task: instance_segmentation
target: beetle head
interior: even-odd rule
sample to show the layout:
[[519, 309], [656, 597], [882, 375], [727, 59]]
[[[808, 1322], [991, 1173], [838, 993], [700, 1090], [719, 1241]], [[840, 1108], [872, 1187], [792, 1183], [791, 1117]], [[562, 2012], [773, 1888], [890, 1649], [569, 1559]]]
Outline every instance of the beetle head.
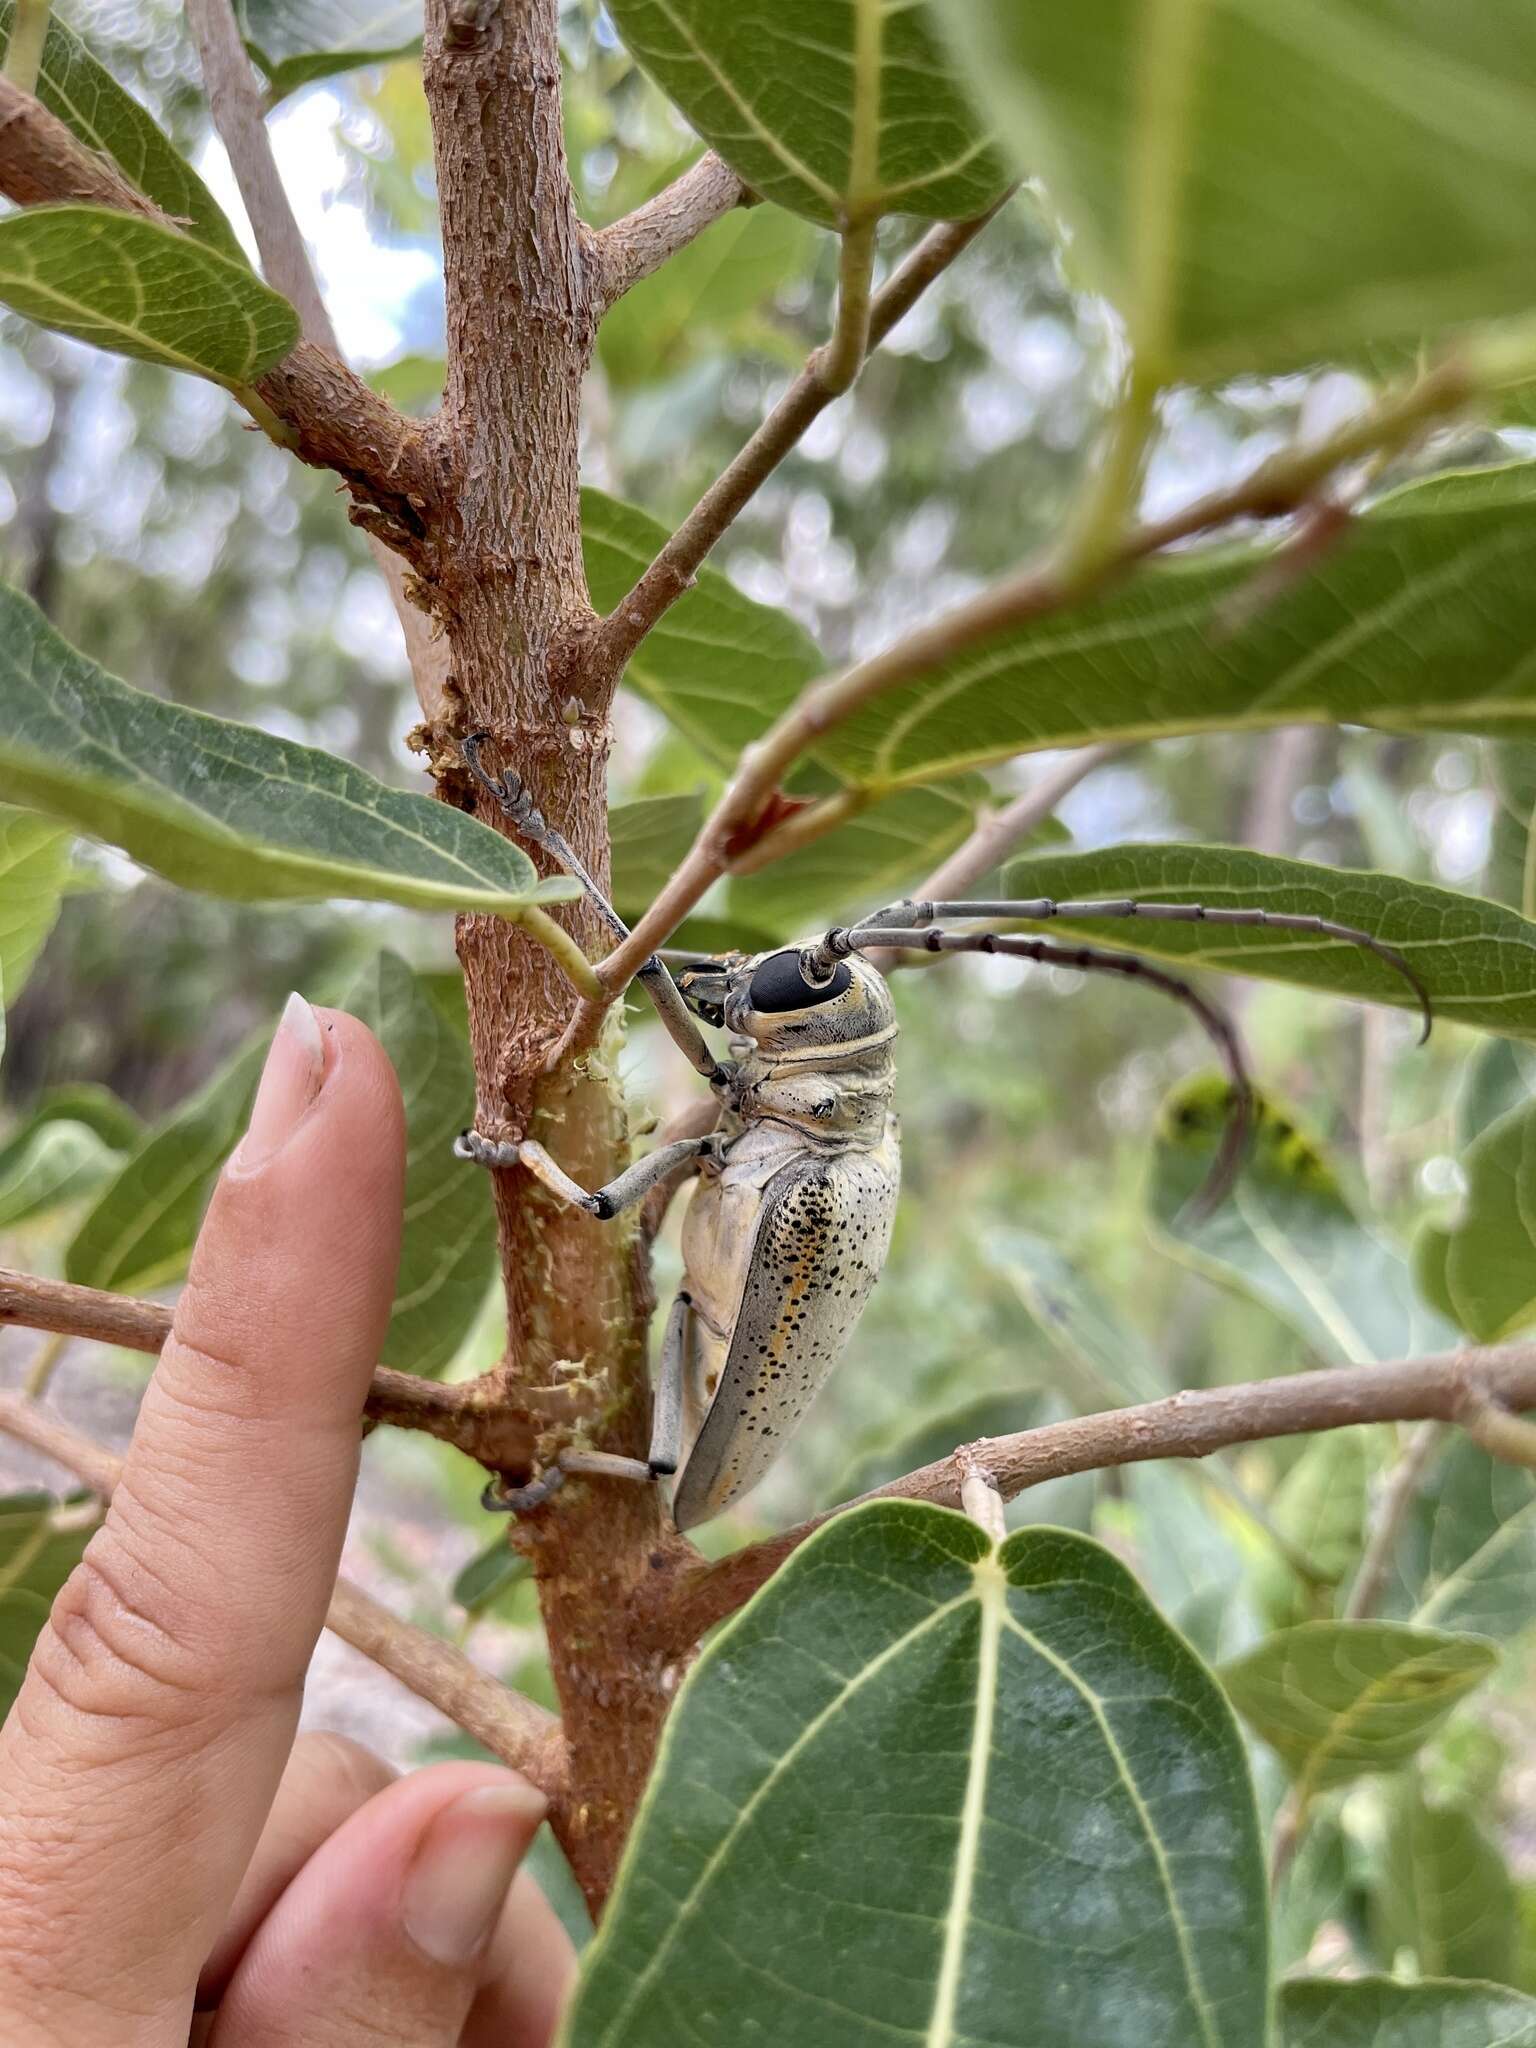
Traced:
[[782, 947], [736, 962], [695, 984], [698, 993], [718, 1009], [718, 1018], [709, 1019], [694, 993], [678, 978], [688, 1001], [708, 1021], [722, 1021], [729, 1031], [753, 1041], [764, 1058], [855, 1049], [867, 1040], [886, 1035], [894, 1026], [894, 1009], [883, 975], [856, 955], [836, 963], [827, 979], [816, 981], [808, 976], [804, 947]]

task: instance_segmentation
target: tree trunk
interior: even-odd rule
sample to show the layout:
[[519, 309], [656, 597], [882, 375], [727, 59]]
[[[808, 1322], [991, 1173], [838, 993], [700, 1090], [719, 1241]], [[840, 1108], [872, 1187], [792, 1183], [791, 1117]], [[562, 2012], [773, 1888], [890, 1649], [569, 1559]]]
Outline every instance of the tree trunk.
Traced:
[[[493, 759], [523, 775], [538, 805], [606, 884], [607, 692], [588, 703], [578, 653], [592, 617], [582, 565], [578, 490], [579, 402], [596, 320], [585, 233], [577, 218], [563, 152], [556, 0], [507, 0], [470, 18], [463, 0], [429, 4], [424, 77], [433, 119], [445, 263], [448, 368], [442, 430], [455, 504], [433, 601], [451, 642], [453, 710], [496, 735]], [[560, 1829], [588, 1900], [600, 1905], [649, 1767], [672, 1684], [667, 1668], [634, 1652], [629, 1631], [637, 1579], [651, 1571], [651, 1553], [668, 1548], [655, 1488], [604, 1480], [570, 1484], [518, 1528], [532, 1553], [571, 1758], [571, 1798]], [[558, 1205], [521, 1172], [494, 1176], [508, 1319], [507, 1386], [546, 1386], [577, 1368], [602, 1391], [599, 1446], [640, 1454], [647, 1431], [646, 1325], [651, 1302], [645, 1264], [631, 1229]], [[576, 1179], [591, 1187], [611, 1177], [627, 1155], [624, 1104], [608, 1044], [548, 1075], [545, 1062], [570, 1011], [573, 993], [548, 954], [498, 918], [464, 917], [459, 926], [483, 1132], [536, 1135]], [[601, 928], [585, 903], [557, 911], [591, 953], [601, 951]], [[505, 824], [483, 796], [481, 816]]]

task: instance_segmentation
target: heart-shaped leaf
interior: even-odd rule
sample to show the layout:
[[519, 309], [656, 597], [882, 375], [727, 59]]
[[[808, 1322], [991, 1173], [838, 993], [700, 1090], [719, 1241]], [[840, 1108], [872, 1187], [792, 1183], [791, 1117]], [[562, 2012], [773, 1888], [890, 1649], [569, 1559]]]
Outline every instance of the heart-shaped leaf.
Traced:
[[44, 326], [118, 354], [194, 373], [228, 386], [244, 386], [287, 355], [299, 338], [299, 318], [291, 305], [257, 278], [244, 260], [146, 219], [86, 204], [30, 207], [0, 222], [0, 301]]
[[1172, 1093], [1160, 1117], [1146, 1196], [1159, 1241], [1178, 1258], [1267, 1306], [1300, 1333], [1320, 1359], [1346, 1364], [1391, 1359], [1455, 1345], [1455, 1331], [1418, 1299], [1404, 1256], [1355, 1217], [1322, 1150], [1283, 1106], [1261, 1095], [1255, 1098], [1252, 1136], [1238, 1176], [1227, 1197], [1206, 1213], [1197, 1199], [1209, 1182], [1229, 1120], [1229, 1084], [1223, 1079], [1199, 1076]]
[[784, 0], [768, 13], [721, 6], [717, 0], [613, 0], [611, 11], [624, 42], [697, 130], [758, 194], [833, 228], [894, 212], [960, 220], [982, 213], [1001, 196], [1009, 180], [932, 32], [928, 10], [907, 0], [849, 0], [830, 9], [822, 0]]
[[1162, 381], [1293, 365], [1526, 308], [1536, 299], [1536, 257], [1526, 227], [1536, 201], [1536, 31], [1523, 0], [1388, 0], [1350, 7], [1321, 0], [1088, 1], [1069, 7], [949, 0], [945, 9], [977, 90], [1024, 170], [1041, 176], [1074, 232], [1073, 254], [1092, 283], [1120, 306], [1147, 371]]
[[563, 877], [540, 883], [527, 856], [501, 835], [448, 805], [388, 787], [340, 758], [135, 691], [68, 646], [21, 593], [0, 585], [0, 793], [69, 820], [82, 832], [111, 843], [173, 882], [238, 901], [368, 898], [419, 908], [484, 910], [511, 916], [530, 902], [569, 899], [581, 890]]
[[1496, 1648], [1476, 1638], [1382, 1622], [1324, 1620], [1277, 1632], [1222, 1670], [1222, 1676], [1236, 1708], [1260, 1736], [1277, 1751], [1296, 1780], [1303, 1798], [1366, 1774], [1392, 1771], [1407, 1763], [1454, 1709], [1498, 1664]]
[[[1536, 1037], [1536, 925], [1503, 905], [1385, 873], [1343, 870], [1233, 848], [1162, 843], [1104, 848], [1082, 854], [1045, 852], [1011, 864], [1005, 873], [1008, 895], [1078, 901], [1120, 898], [1318, 917], [1364, 931], [1402, 954], [1427, 993], [1433, 1015], [1512, 1037]], [[1419, 1009], [1417, 992], [1389, 962], [1352, 941], [1314, 934], [1142, 920], [1063, 917], [1051, 923], [1100, 944], [1125, 948], [1179, 965], [1255, 975], [1341, 997]]]
[[1271, 557], [1269, 548], [1219, 546], [1168, 559], [1094, 601], [1014, 628], [938, 665], [918, 682], [881, 693], [818, 744], [817, 758], [848, 781], [881, 788], [923, 781], [1039, 749], [1215, 730], [1259, 730], [1304, 721], [1361, 724], [1398, 732], [1456, 730], [1511, 737], [1536, 737], [1536, 681], [1524, 656], [1536, 633], [1536, 581], [1526, 572], [1536, 506], [1536, 466], [1524, 464], [1419, 482], [1388, 495], [1357, 521], [1320, 568], [1243, 616], [1230, 603]]
[[423, 29], [423, 0], [238, 0], [238, 12], [247, 47], [268, 78], [270, 99], [275, 102], [308, 83], [368, 64], [411, 54], [420, 47]]
[[1211, 1676], [1148, 1604], [1128, 1572], [1095, 1542], [1055, 1529], [1021, 1529], [996, 1550], [968, 1520], [922, 1504], [879, 1502], [837, 1518], [806, 1543], [706, 1651], [679, 1696], [612, 1901], [559, 2038], [566, 2048], [673, 2048], [678, 2041], [792, 2040], [800, 2048], [880, 2048], [899, 2037], [946, 2048], [973, 2041], [1014, 2048], [1257, 2048], [1267, 2025], [1266, 1919], [1256, 1822], [1242, 1746]]
[[[242, 264], [246, 261], [237, 236], [208, 189], [147, 112], [96, 59], [54, 12], [50, 16], [35, 89], [37, 98], [89, 148], [112, 161], [135, 188], [157, 204], [192, 237]], [[0, 49], [7, 49], [15, 17], [15, 0], [0, 0]]]
[[78, 1562], [100, 1517], [99, 1504], [79, 1495], [64, 1503], [36, 1491], [0, 1498], [0, 1721], [13, 1704], [34, 1644], [58, 1592]]
[[1536, 2000], [1494, 1985], [1425, 1982], [1410, 1984], [1381, 1979], [1294, 1981], [1280, 1987], [1278, 2048], [1536, 2048]]

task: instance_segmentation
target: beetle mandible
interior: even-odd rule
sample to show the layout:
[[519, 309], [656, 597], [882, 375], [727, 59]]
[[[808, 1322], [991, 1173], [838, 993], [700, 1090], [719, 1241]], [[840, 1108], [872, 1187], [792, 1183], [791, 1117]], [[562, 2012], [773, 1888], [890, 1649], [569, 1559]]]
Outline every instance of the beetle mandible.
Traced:
[[[572, 1448], [528, 1487], [487, 1490], [486, 1505], [522, 1512], [545, 1501], [569, 1472], [656, 1481], [677, 1474], [671, 1513], [681, 1531], [710, 1520], [758, 1483], [803, 1419], [850, 1337], [887, 1256], [900, 1182], [899, 1124], [894, 1107], [896, 1012], [884, 977], [862, 951], [990, 952], [1140, 980], [1187, 1006], [1211, 1038], [1228, 1069], [1231, 1107], [1225, 1139], [1199, 1203], [1208, 1209], [1226, 1193], [1240, 1165], [1251, 1115], [1252, 1089], [1236, 1030], [1191, 984], [1131, 953], [1062, 945], [1018, 931], [952, 931], [945, 924], [1097, 917], [1277, 928], [1359, 946], [1381, 957], [1412, 989], [1428, 1036], [1432, 1010], [1425, 986], [1402, 954], [1372, 934], [1318, 916], [1125, 899], [1073, 904], [1038, 899], [899, 903], [805, 943], [680, 965], [676, 980], [657, 954], [638, 973], [670, 1035], [718, 1095], [720, 1119], [709, 1135], [662, 1145], [595, 1192], [579, 1186], [537, 1141], [497, 1142], [467, 1130], [455, 1144], [459, 1156], [492, 1167], [522, 1166], [554, 1194], [604, 1220], [626, 1211], [680, 1168], [700, 1176], [682, 1231], [683, 1281], [666, 1323], [654, 1388], [651, 1452], [645, 1461]], [[514, 773], [492, 776], [482, 765], [483, 732], [462, 742], [469, 768], [520, 831], [576, 876], [617, 938], [628, 931], [564, 837], [549, 826]], [[694, 1019], [731, 1033], [731, 1063], [718, 1062]]]

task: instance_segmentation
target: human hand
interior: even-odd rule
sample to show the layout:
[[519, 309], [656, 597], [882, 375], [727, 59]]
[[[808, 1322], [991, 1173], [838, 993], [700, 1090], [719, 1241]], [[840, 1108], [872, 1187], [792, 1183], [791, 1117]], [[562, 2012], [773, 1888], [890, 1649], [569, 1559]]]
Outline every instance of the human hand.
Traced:
[[544, 2048], [574, 1966], [569, 1941], [520, 1864], [545, 1810], [542, 1795], [513, 1772], [464, 1762], [426, 1768], [399, 1780], [368, 1752], [332, 1736], [294, 1739], [304, 1679], [335, 1577], [357, 1468], [363, 1400], [389, 1315], [399, 1251], [405, 1131], [398, 1084], [382, 1048], [357, 1020], [292, 999], [273, 1042], [246, 1136], [222, 1174], [108, 1514], [55, 1605], [0, 1738], [0, 2038], [11, 2048], [363, 2048]]

